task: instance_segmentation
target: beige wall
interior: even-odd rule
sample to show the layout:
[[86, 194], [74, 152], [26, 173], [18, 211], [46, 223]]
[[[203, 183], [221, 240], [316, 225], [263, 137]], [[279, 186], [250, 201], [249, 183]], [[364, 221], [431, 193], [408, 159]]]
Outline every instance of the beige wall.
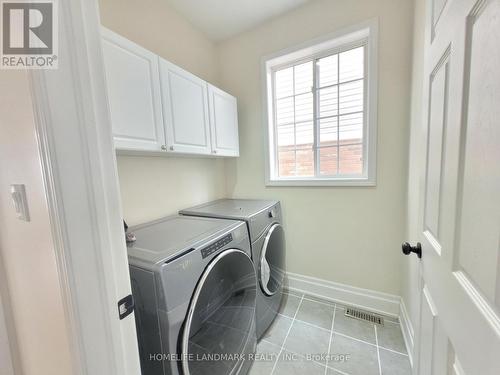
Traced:
[[[288, 269], [293, 272], [400, 295], [403, 262], [399, 247], [405, 233], [407, 149], [408, 145], [413, 1], [409, 0], [317, 0], [224, 42], [215, 45], [161, 0], [100, 0], [102, 24], [203, 78], [220, 86], [238, 98], [240, 129], [240, 158], [223, 160], [196, 158], [118, 156], [118, 167], [125, 218], [131, 225], [176, 212], [180, 208], [225, 196], [281, 199], [283, 203], [288, 245]], [[376, 188], [268, 188], [264, 186], [264, 150], [261, 99], [260, 58], [265, 55], [377, 16], [380, 23], [379, 58], [379, 99], [378, 182]]]
[[[176, 213], [179, 209], [226, 196], [225, 183], [224, 160], [201, 158], [117, 156], [118, 168], [125, 220], [130, 224], [136, 224], [163, 216]], [[100, 0], [101, 21], [103, 25], [200, 77], [212, 83], [217, 83], [217, 58], [214, 44], [178, 14], [163, 0]]]
[[203, 34], [196, 29], [183, 17], [168, 5], [168, 1], [162, 0], [99, 0], [101, 23], [106, 27], [148, 49], [173, 63], [214, 84], [217, 77], [217, 61], [214, 44]]
[[[399, 295], [400, 290], [402, 258], [400, 246], [405, 230], [407, 149], [408, 145], [411, 59], [411, 42], [413, 1], [409, 0], [317, 0], [218, 45], [221, 71], [219, 84], [239, 99], [240, 158], [226, 162], [228, 193], [236, 197], [275, 198], [282, 200], [287, 234], [287, 259], [288, 271]], [[378, 164], [377, 186], [373, 188], [340, 188], [264, 187], [264, 144], [260, 65], [260, 57], [363, 21], [378, 16], [380, 28], [379, 49], [379, 79]]]
[[[424, 127], [422, 115], [423, 83], [424, 55], [425, 10], [426, 0], [416, 0], [414, 10], [414, 28], [412, 74], [411, 109], [411, 123], [408, 176], [408, 197], [406, 238], [413, 243], [418, 242], [419, 192], [423, 190], [423, 179], [421, 174], [425, 152], [424, 138]], [[420, 288], [419, 262], [417, 258], [412, 256], [405, 259], [403, 266], [402, 297], [408, 310], [413, 325], [416, 329], [419, 318]]]
[[[9, 294], [5, 284], [5, 278], [1, 276], [0, 281], [0, 374], [5, 375], [14, 375], [15, 362], [19, 368], [20, 367], [18, 358], [13, 358], [13, 354], [18, 354], [14, 351], [10, 347], [17, 348], [17, 341], [14, 332], [8, 329], [8, 322], [12, 321], [12, 313], [9, 305], [4, 302], [10, 301]], [[2, 265], [0, 263], [0, 275], [4, 275], [4, 270]], [[0, 261], [1, 263], [1, 256]]]
[[181, 209], [225, 196], [225, 177], [223, 160], [218, 160], [203, 158], [162, 157], [152, 157], [118, 156], [118, 171], [125, 218], [128, 224], [140, 223], [169, 214], [177, 213]]
[[[8, 327], [11, 335], [15, 333], [22, 375], [68, 375], [72, 374], [69, 348], [69, 344], [54, 251], [36, 138], [27, 74], [23, 71], [0, 71], [0, 172], [0, 267], [0, 279], [3, 304], [8, 308]], [[11, 200], [9, 186], [14, 183], [25, 184], [28, 199], [31, 222], [24, 222], [17, 219]]]

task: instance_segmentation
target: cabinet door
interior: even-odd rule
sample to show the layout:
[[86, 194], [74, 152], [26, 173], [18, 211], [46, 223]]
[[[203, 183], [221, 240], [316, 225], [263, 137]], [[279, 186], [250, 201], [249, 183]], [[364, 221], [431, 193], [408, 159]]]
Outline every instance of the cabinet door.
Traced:
[[165, 142], [165, 137], [162, 120], [159, 77], [158, 68], [158, 57], [151, 52], [120, 36], [106, 29], [102, 29], [103, 51], [109, 102], [115, 147], [119, 149], [154, 151], [160, 151]]
[[221, 156], [239, 156], [238, 122], [237, 111], [237, 101], [235, 97], [209, 84], [209, 96], [210, 118], [211, 127], [212, 153]]
[[160, 67], [162, 102], [166, 135], [167, 151], [172, 152], [196, 154], [209, 154], [211, 149], [210, 144], [209, 116], [208, 109], [207, 83], [201, 79], [168, 62], [160, 58]]

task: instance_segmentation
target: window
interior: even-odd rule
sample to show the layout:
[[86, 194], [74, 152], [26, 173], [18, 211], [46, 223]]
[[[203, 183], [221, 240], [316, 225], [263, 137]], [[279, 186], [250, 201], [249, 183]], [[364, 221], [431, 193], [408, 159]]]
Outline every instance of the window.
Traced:
[[374, 30], [372, 26], [322, 41], [316, 42], [305, 47], [265, 59], [268, 131], [269, 147], [269, 159], [267, 183], [271, 185], [375, 185], [375, 160], [376, 106], [374, 102], [376, 92]]

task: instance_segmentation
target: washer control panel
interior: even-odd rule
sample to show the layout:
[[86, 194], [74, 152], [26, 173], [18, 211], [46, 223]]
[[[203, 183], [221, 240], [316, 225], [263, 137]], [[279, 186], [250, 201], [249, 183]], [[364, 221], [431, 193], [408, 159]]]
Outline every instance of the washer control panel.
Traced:
[[220, 249], [228, 244], [233, 241], [233, 238], [232, 233], [230, 233], [216, 241], [202, 249], [201, 252], [203, 260], [204, 259]]

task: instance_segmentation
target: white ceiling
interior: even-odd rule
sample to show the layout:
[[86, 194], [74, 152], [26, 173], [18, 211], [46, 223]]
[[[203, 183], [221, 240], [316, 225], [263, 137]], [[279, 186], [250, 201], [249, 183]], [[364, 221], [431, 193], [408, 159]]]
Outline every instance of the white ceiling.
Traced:
[[231, 37], [241, 32], [248, 30], [269, 19], [279, 15], [305, 3], [310, 0], [166, 0], [174, 9], [186, 18], [209, 38], [215, 41], [220, 41]]

